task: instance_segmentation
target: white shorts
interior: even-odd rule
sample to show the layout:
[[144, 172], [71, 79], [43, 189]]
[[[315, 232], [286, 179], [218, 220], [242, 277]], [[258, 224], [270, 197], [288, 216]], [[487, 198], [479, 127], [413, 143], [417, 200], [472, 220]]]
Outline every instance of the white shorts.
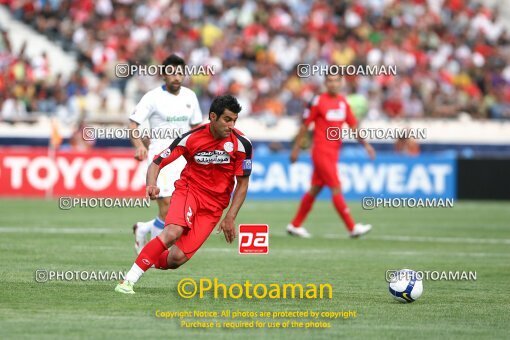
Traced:
[[[157, 179], [157, 185], [160, 190], [159, 197], [170, 197], [174, 190], [174, 182], [180, 178], [180, 175], [185, 166], [187, 162], [183, 156], [180, 157], [160, 170], [159, 175]], [[153, 152], [149, 151], [148, 158], [147, 167], [153, 162], [153, 158], [160, 152]]]

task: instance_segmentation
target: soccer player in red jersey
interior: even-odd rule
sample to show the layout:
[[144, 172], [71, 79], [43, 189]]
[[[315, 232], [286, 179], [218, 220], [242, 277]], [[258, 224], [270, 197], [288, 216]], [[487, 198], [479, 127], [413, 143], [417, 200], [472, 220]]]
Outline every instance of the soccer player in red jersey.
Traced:
[[155, 157], [147, 172], [147, 195], [153, 198], [157, 197], [160, 190], [156, 185], [159, 170], [183, 155], [187, 162], [179, 180], [175, 182], [175, 188], [165, 221], [165, 227], [161, 234], [152, 240], [144, 247], [122, 283], [118, 284], [114, 291], [134, 295], [133, 286], [152, 265], [159, 269], [176, 269], [188, 261], [202, 245], [218, 223], [224, 210], [229, 204], [236, 180], [237, 185], [232, 198], [232, 202], [224, 218], [219, 225], [218, 231], [223, 231], [227, 242], [232, 243], [236, 236], [235, 227], [235, 219], [245, 199], [252, 166], [252, 144], [240, 131], [233, 129], [241, 107], [234, 96], [226, 95], [215, 98], [211, 105], [209, 113], [210, 123], [202, 125], [184, 134], [173, 142], [168, 148]]
[[[311, 236], [302, 224], [310, 211], [317, 196], [325, 185], [332, 190], [332, 200], [336, 210], [344, 222], [352, 238], [365, 234], [371, 230], [371, 225], [356, 224], [350, 214], [349, 209], [342, 195], [340, 181], [338, 175], [337, 164], [342, 143], [339, 137], [339, 132], [345, 122], [352, 129], [356, 129], [357, 121], [349, 105], [344, 97], [340, 95], [341, 79], [339, 75], [327, 75], [326, 80], [327, 92], [315, 97], [303, 115], [303, 120], [291, 153], [291, 163], [295, 162], [298, 158], [301, 141], [312, 121], [315, 125], [312, 150], [313, 172], [310, 189], [303, 197], [295, 217], [287, 227], [287, 232], [292, 235], [307, 238]], [[375, 159], [375, 150], [365, 140], [358, 138], [359, 142], [364, 146], [370, 158]], [[336, 134], [331, 137], [327, 134], [334, 134], [336, 130]]]

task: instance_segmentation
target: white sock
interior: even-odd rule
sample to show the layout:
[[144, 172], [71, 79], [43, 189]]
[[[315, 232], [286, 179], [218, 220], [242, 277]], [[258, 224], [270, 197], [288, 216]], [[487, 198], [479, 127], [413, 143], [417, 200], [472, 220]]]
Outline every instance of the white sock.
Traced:
[[159, 228], [158, 228], [154, 226], [152, 226], [151, 229], [151, 239], [152, 239], [159, 235], [164, 230]]
[[155, 238], [157, 236], [161, 233], [164, 228], [165, 224], [164, 220], [160, 219], [159, 216], [154, 220], [153, 226], [152, 224], [151, 229], [151, 239]]
[[135, 262], [125, 277], [125, 280], [133, 283], [133, 284], [137, 282], [144, 273], [144, 272]]

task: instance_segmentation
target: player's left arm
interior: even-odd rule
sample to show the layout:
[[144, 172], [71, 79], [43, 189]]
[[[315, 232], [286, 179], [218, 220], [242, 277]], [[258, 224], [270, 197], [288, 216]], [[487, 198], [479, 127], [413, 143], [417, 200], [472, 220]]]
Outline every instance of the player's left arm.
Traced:
[[234, 166], [234, 171], [233, 175], [236, 176], [237, 184], [235, 189], [230, 207], [227, 212], [218, 229], [218, 232], [223, 231], [227, 242], [232, 243], [236, 236], [235, 225], [235, 219], [246, 197], [250, 175], [252, 170], [252, 145], [248, 138], [236, 132], [234, 132], [238, 140], [238, 149], [236, 153], [236, 160]]
[[245, 200], [248, 190], [249, 176], [236, 176], [237, 182], [236, 188], [233, 195], [232, 202], [224, 218], [220, 224], [218, 231], [223, 231], [227, 242], [232, 243], [236, 237], [235, 224], [235, 219], [241, 207]]
[[[371, 160], [373, 160], [376, 158], [376, 154], [375, 150], [366, 140], [366, 139], [360, 137], [358, 133], [357, 135], [357, 139], [359, 143], [363, 145], [365, 149]], [[351, 129], [355, 130], [358, 128], [356, 127], [352, 128]]]
[[[357, 131], [358, 125], [356, 118], [353, 113], [350, 107], [350, 106], [346, 101], [346, 122], [353, 131]], [[363, 137], [362, 139], [358, 133], [357, 135], [356, 133], [358, 142], [363, 145], [369, 156], [371, 160], [375, 160], [376, 154], [375, 150]]]

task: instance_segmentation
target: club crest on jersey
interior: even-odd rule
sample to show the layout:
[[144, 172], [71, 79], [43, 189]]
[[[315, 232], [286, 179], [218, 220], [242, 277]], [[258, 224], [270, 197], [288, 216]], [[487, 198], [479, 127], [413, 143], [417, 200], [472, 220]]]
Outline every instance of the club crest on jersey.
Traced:
[[234, 146], [232, 142], [226, 142], [224, 145], [224, 150], [228, 152], [232, 152], [234, 148]]
[[207, 165], [208, 164], [225, 164], [230, 163], [230, 156], [226, 151], [220, 150], [215, 150], [213, 151], [205, 151], [196, 153], [194, 157], [195, 161], [199, 164]]

